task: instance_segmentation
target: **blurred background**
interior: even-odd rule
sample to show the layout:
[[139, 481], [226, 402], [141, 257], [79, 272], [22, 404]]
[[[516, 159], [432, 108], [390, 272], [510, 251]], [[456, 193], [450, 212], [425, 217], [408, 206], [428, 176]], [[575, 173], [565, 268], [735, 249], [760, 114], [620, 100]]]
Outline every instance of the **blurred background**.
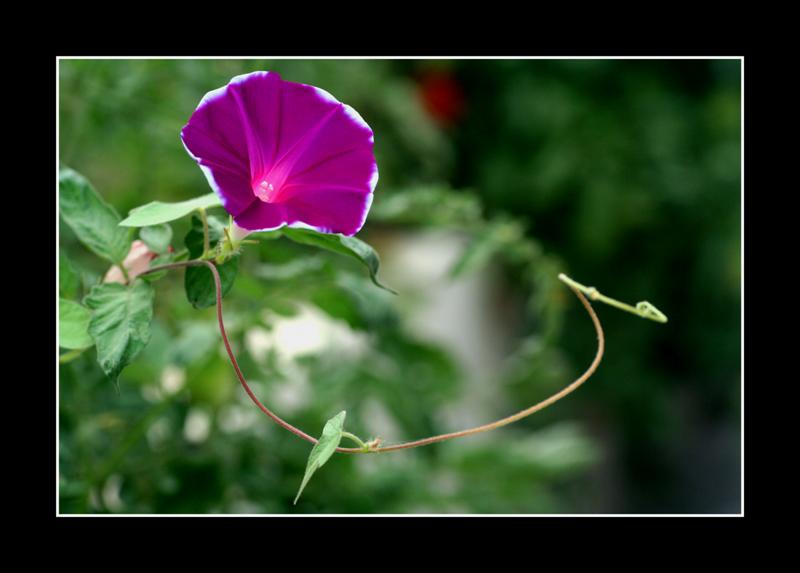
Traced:
[[[203, 95], [241, 73], [274, 69], [286, 80], [316, 85], [355, 108], [373, 128], [380, 177], [372, 210], [360, 235], [382, 256], [381, 279], [399, 293], [397, 297], [375, 288], [356, 261], [279, 239], [246, 249], [235, 286], [225, 299], [226, 322], [245, 374], [262, 400], [303, 430], [318, 436], [326, 419], [346, 408], [348, 429], [364, 437], [379, 435], [387, 442], [419, 438], [497, 419], [544, 399], [579, 376], [595, 356], [596, 338], [589, 319], [574, 295], [555, 278], [560, 271], [629, 303], [649, 299], [670, 317], [664, 326], [597, 304], [607, 339], [607, 353], [597, 373], [579, 391], [544, 411], [504, 429], [470, 438], [379, 456], [335, 456], [314, 476], [296, 507], [292, 505], [311, 446], [264, 418], [241, 390], [222, 347], [212, 308], [196, 311], [187, 303], [179, 270], [158, 281], [152, 340], [140, 356], [121, 374], [119, 390], [103, 376], [92, 349], [60, 368], [60, 509], [62, 513], [731, 513], [740, 512], [741, 411], [740, 64], [738, 60], [454, 60], [300, 60], [60, 60], [60, 161], [84, 174], [121, 215], [150, 200], [178, 201], [209, 193], [207, 181], [181, 145], [179, 133]], [[71, 294], [78, 301], [108, 268], [60, 225], [60, 262], [82, 278]], [[174, 223], [173, 246], [181, 249], [189, 218]]]

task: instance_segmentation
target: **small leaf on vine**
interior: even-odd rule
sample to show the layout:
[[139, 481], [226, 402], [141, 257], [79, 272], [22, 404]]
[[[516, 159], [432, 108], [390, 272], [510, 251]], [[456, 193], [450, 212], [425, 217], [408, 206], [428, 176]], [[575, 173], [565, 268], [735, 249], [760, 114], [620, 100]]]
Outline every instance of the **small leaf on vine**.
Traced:
[[129, 227], [143, 227], [156, 225], [178, 219], [198, 209], [206, 209], [218, 206], [222, 206], [219, 199], [215, 193], [211, 193], [187, 201], [172, 203], [164, 203], [157, 200], [131, 210], [128, 217], [118, 225]]
[[332, 418], [328, 420], [323, 429], [322, 435], [319, 440], [313, 447], [309, 456], [304, 477], [294, 502], [295, 506], [307, 484], [314, 473], [326, 463], [336, 450], [341, 441], [343, 433], [343, 426], [347, 411], [343, 411]]

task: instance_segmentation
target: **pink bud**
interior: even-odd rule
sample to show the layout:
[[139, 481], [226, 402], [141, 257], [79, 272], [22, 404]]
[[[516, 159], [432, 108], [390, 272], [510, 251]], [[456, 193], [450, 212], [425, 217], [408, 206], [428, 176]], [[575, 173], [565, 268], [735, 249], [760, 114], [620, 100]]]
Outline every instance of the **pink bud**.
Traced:
[[[131, 280], [149, 268], [150, 261], [158, 255], [155, 252], [151, 251], [144, 242], [140, 240], [136, 240], [132, 244], [131, 248], [123, 263], [128, 275]], [[110, 282], [125, 283], [125, 279], [119, 267], [115, 265], [109, 269], [104, 278], [103, 282], [108, 283]]]

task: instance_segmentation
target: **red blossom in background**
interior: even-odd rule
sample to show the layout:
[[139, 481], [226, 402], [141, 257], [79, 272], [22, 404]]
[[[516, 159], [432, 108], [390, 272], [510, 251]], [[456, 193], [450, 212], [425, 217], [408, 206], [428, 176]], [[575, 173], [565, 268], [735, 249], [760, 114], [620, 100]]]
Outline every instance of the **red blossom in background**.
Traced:
[[436, 122], [445, 127], [449, 127], [455, 124], [463, 115], [465, 108], [465, 100], [462, 87], [453, 75], [446, 71], [427, 71], [420, 77], [418, 87], [421, 98], [425, 109]]

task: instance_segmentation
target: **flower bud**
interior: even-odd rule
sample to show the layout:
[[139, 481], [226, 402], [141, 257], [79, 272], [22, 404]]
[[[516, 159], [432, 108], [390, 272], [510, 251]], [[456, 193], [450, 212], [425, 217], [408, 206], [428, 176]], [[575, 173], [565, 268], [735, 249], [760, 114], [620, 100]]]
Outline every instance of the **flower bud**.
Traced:
[[[148, 269], [151, 260], [157, 256], [156, 252], [151, 251], [142, 240], [137, 240], [132, 243], [130, 251], [124, 260], [123, 265], [128, 274], [129, 279], [132, 280], [137, 276]], [[125, 279], [120, 267], [115, 265], [111, 267], [104, 277], [103, 282], [106, 283], [115, 282], [125, 284]]]

